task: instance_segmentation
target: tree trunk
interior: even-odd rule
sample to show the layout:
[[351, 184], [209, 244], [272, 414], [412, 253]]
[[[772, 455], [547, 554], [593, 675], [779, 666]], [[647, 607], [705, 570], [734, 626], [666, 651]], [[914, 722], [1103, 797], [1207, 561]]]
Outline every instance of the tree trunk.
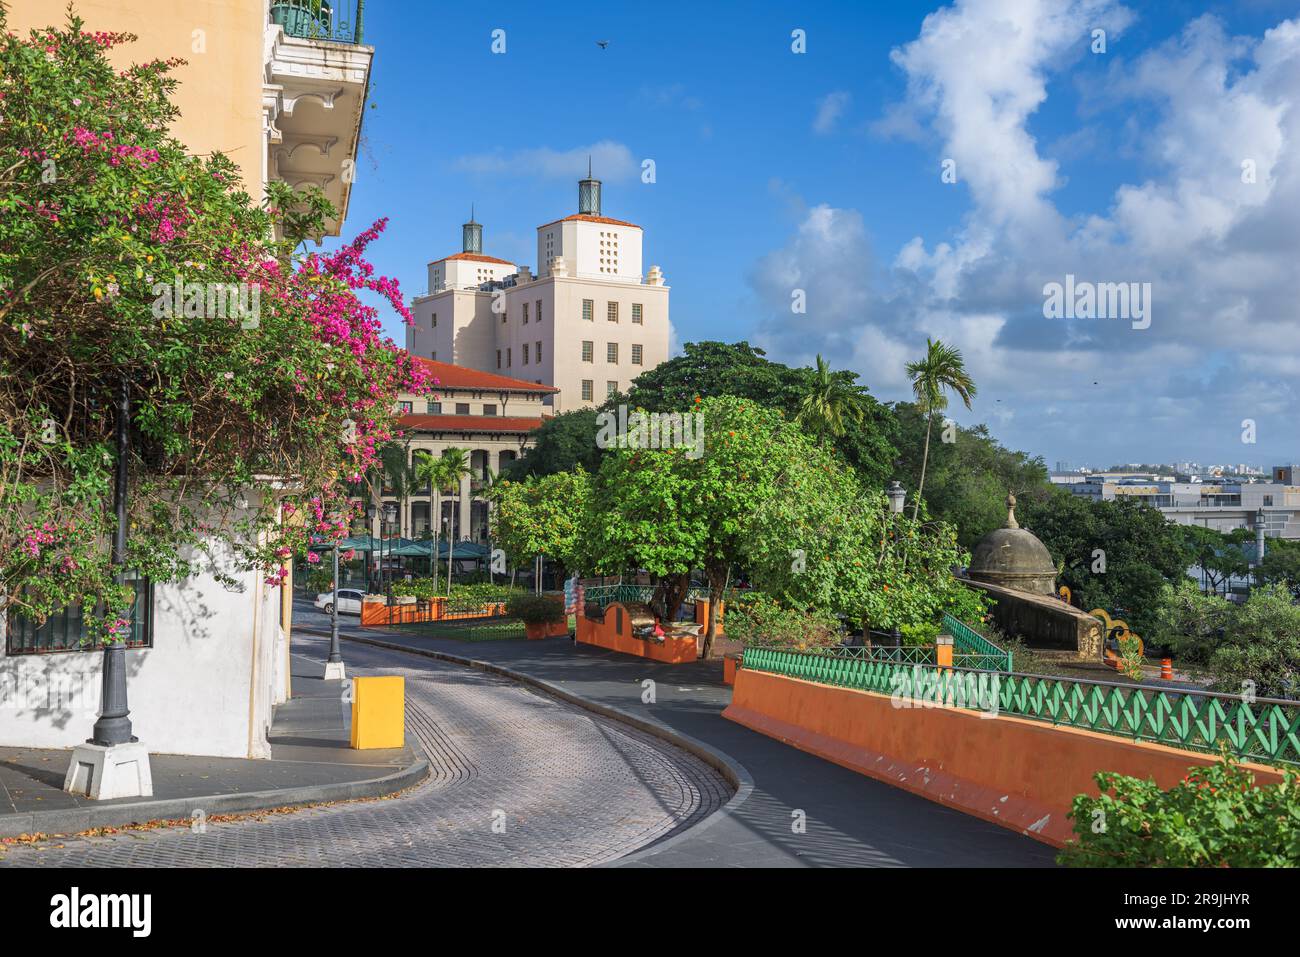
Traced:
[[913, 510], [913, 521], [916, 521], [923, 488], [928, 460], [928, 448], [930, 443], [930, 439], [933, 416], [932, 411], [927, 417], [927, 426], [924, 445], [922, 466]]
[[708, 568], [709, 586], [709, 604], [707, 621], [701, 653], [701, 657], [706, 659], [710, 657], [716, 635], [719, 610], [730, 577], [730, 563], [720, 567], [716, 565]]

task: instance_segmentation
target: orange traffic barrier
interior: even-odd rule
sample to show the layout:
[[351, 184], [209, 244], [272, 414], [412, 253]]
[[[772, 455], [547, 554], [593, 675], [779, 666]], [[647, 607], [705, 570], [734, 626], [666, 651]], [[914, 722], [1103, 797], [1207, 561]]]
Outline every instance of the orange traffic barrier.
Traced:
[[1168, 657], [1162, 658], [1160, 676], [1162, 680], [1172, 680], [1174, 676], [1172, 666], [1172, 660]]

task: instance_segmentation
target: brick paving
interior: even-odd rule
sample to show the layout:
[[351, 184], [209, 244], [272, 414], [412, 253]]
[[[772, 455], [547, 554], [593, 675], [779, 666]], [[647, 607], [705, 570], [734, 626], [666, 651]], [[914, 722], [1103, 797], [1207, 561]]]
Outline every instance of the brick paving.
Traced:
[[[482, 672], [377, 648], [349, 645], [346, 656], [351, 675], [380, 671], [406, 677], [408, 736], [418, 737], [430, 760], [431, 778], [403, 796], [389, 800], [309, 809], [259, 820], [209, 823], [203, 833], [177, 828], [47, 842], [0, 853], [0, 867], [445, 866], [588, 866], [614, 861], [704, 819], [728, 800], [733, 790], [711, 766], [657, 738]], [[306, 646], [319, 655], [319, 641]]]

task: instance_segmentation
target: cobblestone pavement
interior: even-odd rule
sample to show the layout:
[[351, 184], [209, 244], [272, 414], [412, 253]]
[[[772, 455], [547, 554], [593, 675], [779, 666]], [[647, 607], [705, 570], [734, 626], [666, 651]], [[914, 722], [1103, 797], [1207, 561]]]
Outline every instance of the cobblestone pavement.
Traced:
[[[268, 819], [208, 824], [205, 834], [181, 828], [69, 839], [60, 848], [49, 842], [0, 853], [0, 866], [175, 867], [278, 866], [588, 866], [617, 859], [699, 821], [723, 805], [732, 789], [711, 766], [656, 738], [483, 672], [350, 643], [345, 651], [350, 675], [379, 671], [406, 677], [407, 730], [421, 741], [431, 764], [431, 778], [404, 796], [390, 800], [309, 809]], [[295, 636], [295, 649], [321, 660], [323, 641]]]

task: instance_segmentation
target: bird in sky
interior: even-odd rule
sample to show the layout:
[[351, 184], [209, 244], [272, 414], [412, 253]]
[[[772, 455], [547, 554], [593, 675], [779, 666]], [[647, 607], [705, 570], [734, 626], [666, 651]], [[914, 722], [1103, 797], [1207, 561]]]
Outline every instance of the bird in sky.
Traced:
[[597, 45], [602, 49], [606, 49], [609, 45], [610, 41], [606, 40], [600, 40], [596, 41]]

